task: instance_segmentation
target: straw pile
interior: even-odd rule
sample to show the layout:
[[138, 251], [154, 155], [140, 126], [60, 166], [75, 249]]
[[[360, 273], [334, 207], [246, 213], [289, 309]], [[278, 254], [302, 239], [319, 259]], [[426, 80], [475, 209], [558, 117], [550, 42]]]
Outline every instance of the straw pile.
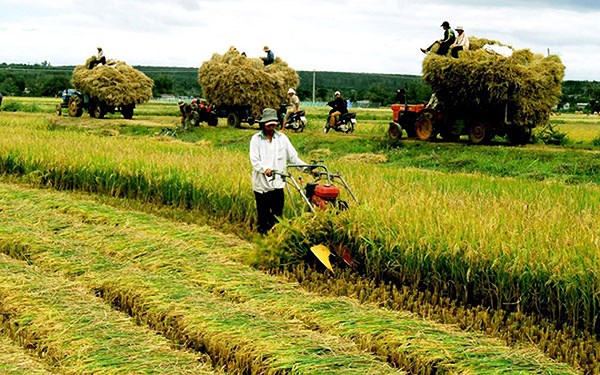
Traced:
[[87, 60], [85, 65], [79, 65], [74, 69], [72, 77], [72, 84], [79, 91], [96, 98], [104, 102], [109, 105], [115, 106], [137, 104], [146, 102], [152, 98], [152, 89], [154, 82], [143, 73], [126, 64], [124, 61], [108, 60], [106, 65], [98, 65], [91, 69], [88, 68], [91, 58]]
[[221, 55], [215, 53], [210, 60], [204, 62], [198, 72], [199, 82], [204, 92], [205, 97], [210, 101], [218, 105], [251, 105], [252, 116], [259, 118], [263, 109], [268, 107], [277, 109], [281, 103], [286, 102], [286, 94], [289, 88], [296, 88], [299, 83], [299, 78], [295, 70], [277, 56], [273, 64], [265, 66], [260, 58], [249, 58], [240, 54], [235, 47], [231, 47], [225, 54]]
[[488, 52], [481, 48], [486, 44], [502, 44], [491, 40], [474, 38], [470, 38], [471, 50], [460, 52], [459, 59], [430, 54], [423, 61], [423, 78], [429, 84], [447, 112], [459, 115], [476, 111], [480, 113], [494, 113], [508, 103], [509, 112], [507, 117], [516, 125], [532, 127], [548, 123], [552, 107], [558, 103], [565, 68], [558, 56], [552, 55], [547, 57], [532, 53], [529, 49], [515, 50], [510, 58]]

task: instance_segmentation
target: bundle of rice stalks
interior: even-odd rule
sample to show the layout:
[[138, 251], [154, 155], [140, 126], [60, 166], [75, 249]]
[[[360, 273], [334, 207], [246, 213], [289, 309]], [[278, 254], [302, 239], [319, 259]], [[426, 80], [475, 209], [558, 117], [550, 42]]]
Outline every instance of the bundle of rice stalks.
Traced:
[[72, 83], [75, 89], [100, 100], [111, 106], [116, 106], [136, 104], [146, 102], [152, 98], [152, 94], [153, 80], [141, 72], [121, 61], [113, 60], [108, 60], [106, 65], [98, 65], [91, 69], [88, 68], [91, 58], [87, 60], [85, 65], [79, 65], [74, 69], [72, 77]]
[[273, 64], [265, 66], [260, 58], [248, 58], [240, 53], [232, 46], [225, 54], [221, 55], [215, 53], [210, 60], [204, 62], [198, 72], [199, 82], [204, 92], [205, 97], [210, 101], [219, 105], [251, 105], [252, 116], [259, 118], [263, 109], [268, 107], [277, 109], [281, 103], [286, 101], [286, 93], [289, 88], [296, 88], [299, 83], [299, 78], [295, 70], [277, 56]]
[[486, 44], [504, 45], [501, 43], [485, 39], [470, 38], [471, 50], [461, 52], [459, 59], [430, 54], [423, 61], [423, 78], [431, 87], [447, 113], [459, 116], [475, 112], [482, 113], [504, 113], [505, 104], [508, 104], [507, 119], [516, 125], [533, 127], [537, 125], [544, 125], [548, 122], [552, 107], [558, 103], [565, 68], [558, 56], [552, 55], [547, 57], [533, 53], [528, 49], [514, 50], [512, 56], [508, 57], [488, 52], [482, 48]]

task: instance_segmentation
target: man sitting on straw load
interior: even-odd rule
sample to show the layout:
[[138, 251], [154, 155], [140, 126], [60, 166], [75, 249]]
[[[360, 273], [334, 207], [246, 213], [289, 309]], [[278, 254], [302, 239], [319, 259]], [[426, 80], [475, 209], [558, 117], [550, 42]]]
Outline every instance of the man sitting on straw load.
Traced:
[[444, 30], [444, 35], [443, 39], [437, 40], [428, 47], [427, 49], [421, 48], [421, 51], [426, 54], [426, 53], [430, 52], [433, 47], [437, 44], [440, 44], [436, 52], [439, 55], [445, 56], [447, 53], [450, 47], [455, 41], [455, 35], [452, 29], [451, 29], [448, 21], [444, 21], [441, 25]]
[[103, 65], [106, 64], [106, 58], [103, 53], [102, 47], [98, 46], [97, 49], [98, 52], [95, 60], [90, 61], [89, 67], [87, 68], [91, 69], [95, 67], [96, 65], [101, 64]]
[[468, 50], [470, 45], [468, 37], [466, 35], [462, 26], [457, 26], [455, 30], [458, 34], [455, 43], [451, 45], [451, 56], [458, 59], [458, 55], [459, 51]]
[[275, 58], [274, 54], [268, 46], [264, 46], [263, 51], [267, 53], [266, 57], [262, 57], [261, 59], [262, 59], [265, 66], [272, 64], [274, 62]]

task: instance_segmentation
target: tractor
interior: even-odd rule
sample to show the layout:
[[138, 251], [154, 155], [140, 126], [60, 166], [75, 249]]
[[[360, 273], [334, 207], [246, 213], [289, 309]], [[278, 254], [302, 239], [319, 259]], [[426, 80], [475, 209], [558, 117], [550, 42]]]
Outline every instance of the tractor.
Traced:
[[134, 111], [135, 105], [134, 103], [115, 106], [110, 105], [97, 98], [84, 94], [74, 89], [63, 90], [61, 95], [62, 99], [62, 103], [56, 106], [56, 111], [57, 115], [62, 115], [62, 108], [67, 108], [69, 116], [74, 117], [78, 117], [82, 116], [84, 110], [88, 111], [91, 117], [102, 119], [108, 113], [120, 112], [125, 119], [132, 119]]

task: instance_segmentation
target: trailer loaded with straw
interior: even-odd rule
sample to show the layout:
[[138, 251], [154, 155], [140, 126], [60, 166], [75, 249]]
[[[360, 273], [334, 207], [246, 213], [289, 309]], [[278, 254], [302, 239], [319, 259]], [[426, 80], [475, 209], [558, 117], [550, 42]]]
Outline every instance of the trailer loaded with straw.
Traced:
[[461, 52], [458, 59], [431, 53], [423, 60], [423, 79], [431, 86], [434, 97], [429, 106], [420, 113], [415, 122], [415, 133], [420, 140], [436, 139], [439, 134], [445, 140], [455, 141], [462, 135], [468, 135], [470, 141], [475, 144], [484, 143], [496, 136], [507, 136], [513, 144], [529, 143], [532, 129], [537, 126], [543, 126], [548, 123], [552, 107], [557, 104], [561, 93], [561, 86], [565, 68], [558, 56], [553, 55], [545, 56], [533, 53], [528, 49], [514, 50], [497, 42], [483, 39], [470, 38], [471, 50]]
[[[91, 117], [102, 118], [108, 113], [120, 112], [126, 120], [133, 117], [135, 105], [146, 102], [152, 98], [153, 80], [141, 72], [121, 61], [113, 60], [108, 60], [106, 64], [90, 67], [90, 60], [96, 57], [92, 57], [83, 65], [79, 65], [74, 69], [72, 77], [73, 90], [69, 90], [67, 95], [63, 99], [63, 107], [67, 107], [70, 116], [78, 117], [83, 114], [84, 109], [87, 109]], [[56, 112], [60, 114], [58, 106]]]
[[263, 109], [268, 107], [278, 109], [281, 103], [287, 101], [286, 95], [289, 88], [296, 88], [299, 83], [299, 78], [295, 70], [288, 66], [281, 58], [277, 57], [273, 63], [266, 66], [260, 58], [250, 58], [241, 53], [233, 46], [228, 51], [222, 55], [214, 53], [210, 60], [204, 62], [199, 69], [198, 74], [199, 82], [208, 101], [216, 105], [218, 117], [227, 118], [228, 125], [234, 127], [240, 127], [242, 122], [252, 125], [259, 119]]

